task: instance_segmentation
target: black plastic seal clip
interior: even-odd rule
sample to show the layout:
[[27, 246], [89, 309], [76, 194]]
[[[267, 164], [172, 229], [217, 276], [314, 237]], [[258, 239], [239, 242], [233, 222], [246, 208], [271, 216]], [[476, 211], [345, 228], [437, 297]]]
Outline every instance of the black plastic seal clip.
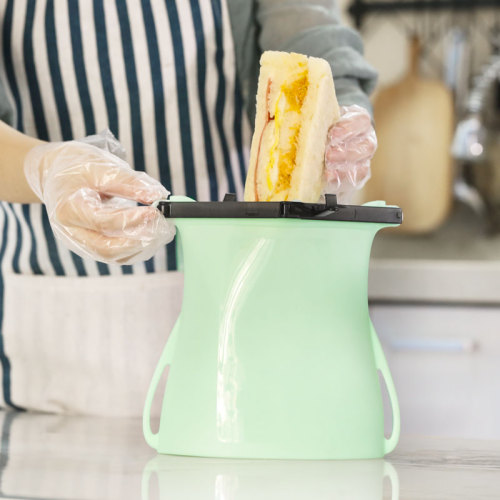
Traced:
[[343, 205], [338, 204], [335, 195], [325, 195], [325, 203], [305, 203], [293, 201], [269, 202], [242, 202], [236, 201], [236, 194], [226, 194], [223, 202], [181, 202], [165, 201], [159, 202], [158, 207], [165, 217], [171, 218], [294, 218], [312, 220], [367, 222], [395, 224], [402, 224], [402, 211], [399, 207]]

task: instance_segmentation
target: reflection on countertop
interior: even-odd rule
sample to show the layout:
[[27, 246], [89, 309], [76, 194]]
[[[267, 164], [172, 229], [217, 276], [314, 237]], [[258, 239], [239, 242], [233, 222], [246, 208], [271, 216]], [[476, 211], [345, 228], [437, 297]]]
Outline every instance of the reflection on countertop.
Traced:
[[[388, 477], [393, 494], [387, 498], [397, 499], [399, 490], [397, 473], [390, 463], [381, 459], [369, 460], [309, 461], [203, 459], [192, 457], [180, 457], [164, 455], [155, 457], [145, 467], [143, 477], [142, 500], [175, 498], [179, 500], [198, 499], [230, 500], [235, 499], [253, 500], [258, 499], [325, 499], [340, 498], [366, 500], [383, 500], [383, 480]], [[153, 494], [153, 483], [158, 491]]]
[[176, 499], [226, 500], [257, 499], [310, 499], [319, 500], [336, 498], [361, 500], [398, 498], [411, 499], [492, 499], [500, 496], [500, 442], [422, 438], [402, 438], [398, 448], [384, 460], [342, 461], [276, 461], [210, 459], [156, 455], [143, 441], [140, 419], [108, 419], [10, 412], [0, 412], [0, 422], [2, 433], [0, 467], [0, 498], [21, 499]]

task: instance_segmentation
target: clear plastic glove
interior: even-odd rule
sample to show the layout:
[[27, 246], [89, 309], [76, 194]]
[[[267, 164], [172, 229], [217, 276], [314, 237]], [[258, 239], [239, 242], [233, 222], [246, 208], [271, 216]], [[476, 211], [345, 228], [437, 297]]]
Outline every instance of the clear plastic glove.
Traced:
[[346, 196], [351, 192], [364, 186], [370, 177], [370, 162], [377, 148], [377, 140], [374, 128], [371, 123], [371, 117], [365, 109], [356, 105], [341, 107], [341, 118], [329, 129], [325, 155], [326, 193]]
[[[162, 246], [172, 240], [175, 234], [175, 226], [169, 221], [153, 206], [137, 206], [137, 203], [148, 205], [168, 197], [169, 193], [160, 183], [142, 172], [135, 172], [121, 157], [124, 153], [118, 141], [108, 131], [79, 141], [46, 144], [32, 148], [25, 160], [25, 175], [32, 189], [45, 204], [52, 229], [57, 237], [78, 255], [109, 263], [129, 264], [150, 258]], [[102, 149], [91, 144], [98, 144]]]

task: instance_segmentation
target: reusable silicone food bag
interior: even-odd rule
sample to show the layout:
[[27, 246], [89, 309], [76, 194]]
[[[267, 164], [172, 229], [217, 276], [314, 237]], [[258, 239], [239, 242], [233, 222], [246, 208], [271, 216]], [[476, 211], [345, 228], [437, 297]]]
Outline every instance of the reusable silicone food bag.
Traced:
[[[296, 459], [361, 459], [382, 457], [396, 446], [400, 430], [399, 410], [395, 389], [382, 349], [369, 317], [367, 294], [369, 256], [374, 236], [381, 228], [401, 223], [401, 209], [378, 202], [361, 206], [338, 205], [334, 196], [327, 196], [325, 204], [308, 204], [293, 202], [238, 202], [229, 196], [222, 202], [197, 202], [181, 197], [173, 197], [159, 206], [165, 215], [175, 219], [184, 273], [184, 293], [181, 313], [162, 353], [148, 392], [144, 411], [143, 428], [146, 442], [160, 453], [214, 457]], [[169, 367], [158, 433], [151, 432], [150, 408], [161, 374]], [[384, 437], [384, 416], [378, 370], [382, 373], [390, 397], [393, 420], [392, 436]]]

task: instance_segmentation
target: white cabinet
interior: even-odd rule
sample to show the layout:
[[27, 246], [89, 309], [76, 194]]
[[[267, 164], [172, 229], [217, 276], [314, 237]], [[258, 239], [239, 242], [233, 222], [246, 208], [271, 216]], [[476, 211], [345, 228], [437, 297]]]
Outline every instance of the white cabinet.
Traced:
[[428, 304], [416, 305], [386, 302], [370, 305], [371, 316], [387, 357], [397, 391], [401, 410], [401, 429], [403, 434], [419, 434], [488, 439], [500, 439], [500, 306], [432, 305]]
[[402, 433], [475, 438], [500, 438], [500, 261], [473, 260], [373, 259], [370, 264], [369, 291], [372, 319], [380, 338], [390, 366], [400, 401]]

